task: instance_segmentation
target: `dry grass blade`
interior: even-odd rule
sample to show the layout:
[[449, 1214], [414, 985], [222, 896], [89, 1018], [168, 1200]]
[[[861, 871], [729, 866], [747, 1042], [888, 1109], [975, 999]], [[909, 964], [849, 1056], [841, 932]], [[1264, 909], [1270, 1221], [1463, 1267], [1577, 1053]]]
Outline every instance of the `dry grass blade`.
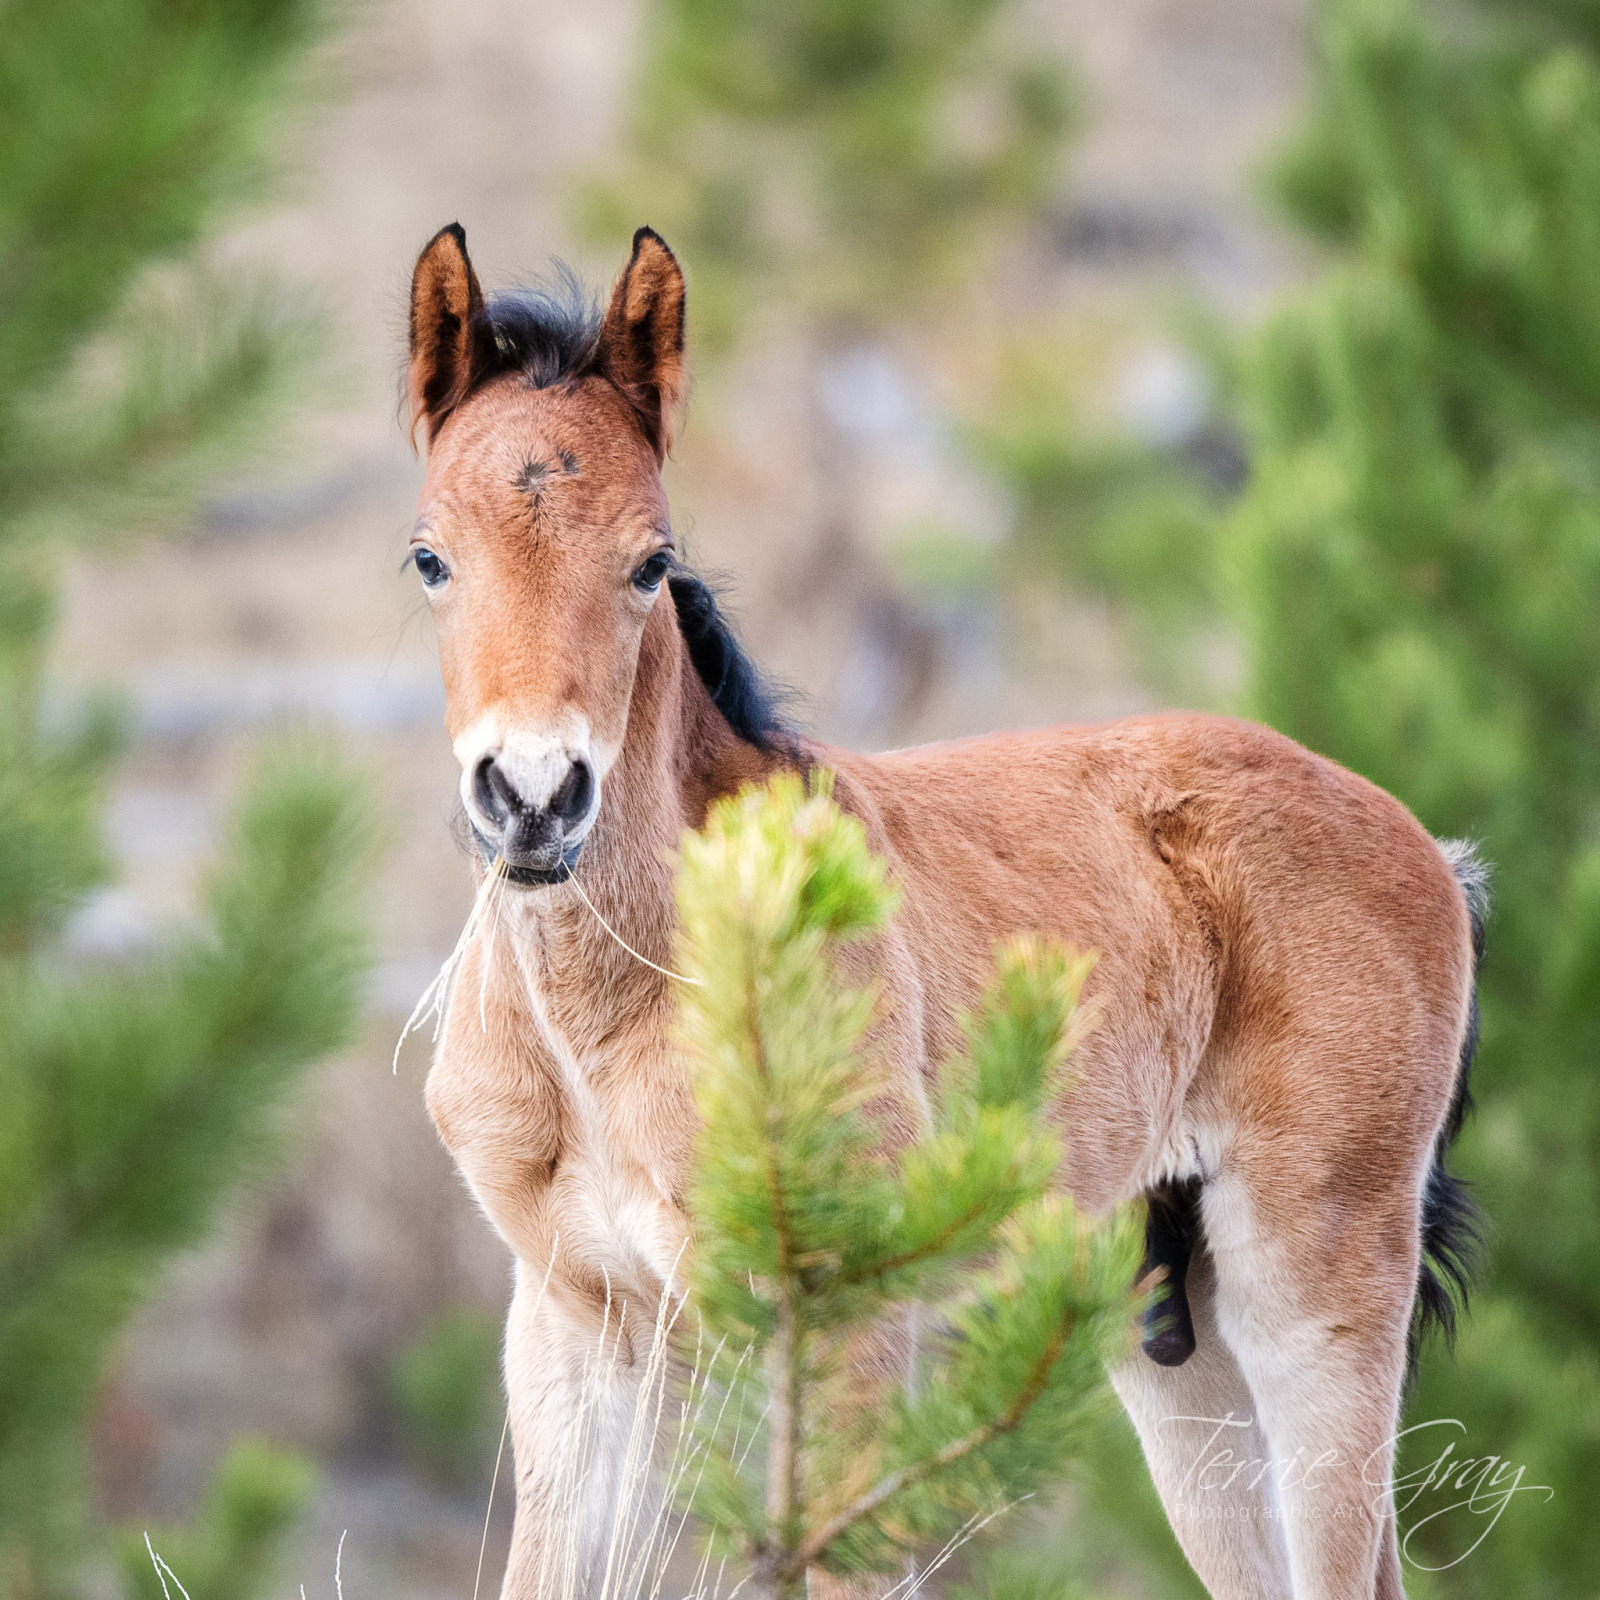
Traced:
[[[495, 907], [498, 916], [498, 895], [503, 892], [505, 877], [503, 858], [497, 857], [477, 892], [474, 902], [455, 946], [435, 977], [425, 990], [407, 1020], [397, 1041], [392, 1060], [392, 1072], [397, 1074], [399, 1055], [406, 1039], [412, 1032], [420, 1030], [431, 1016], [434, 1020], [432, 1039], [437, 1042], [446, 1017], [455, 980], [466, 952], [472, 942], [485, 928], [491, 906]], [[484, 958], [485, 974], [492, 945], [493, 927], [490, 923], [490, 947], [486, 948]], [[482, 993], [480, 988], [480, 1019], [482, 1023]]]

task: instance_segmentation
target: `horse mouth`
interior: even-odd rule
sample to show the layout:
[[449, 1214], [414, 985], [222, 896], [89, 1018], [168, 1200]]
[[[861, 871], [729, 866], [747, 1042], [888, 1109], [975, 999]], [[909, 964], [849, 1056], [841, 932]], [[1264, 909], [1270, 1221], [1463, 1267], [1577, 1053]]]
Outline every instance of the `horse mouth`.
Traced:
[[584, 842], [582, 837], [566, 842], [554, 856], [541, 852], [537, 855], [518, 855], [504, 854], [474, 826], [472, 830], [480, 855], [492, 872], [498, 860], [500, 873], [508, 883], [521, 888], [537, 888], [563, 883], [571, 877], [580, 857]]
[[564, 848], [553, 867], [517, 862], [507, 858], [502, 869], [504, 875], [511, 884], [521, 887], [539, 887], [562, 883], [570, 878], [581, 854], [583, 841], [579, 840]]

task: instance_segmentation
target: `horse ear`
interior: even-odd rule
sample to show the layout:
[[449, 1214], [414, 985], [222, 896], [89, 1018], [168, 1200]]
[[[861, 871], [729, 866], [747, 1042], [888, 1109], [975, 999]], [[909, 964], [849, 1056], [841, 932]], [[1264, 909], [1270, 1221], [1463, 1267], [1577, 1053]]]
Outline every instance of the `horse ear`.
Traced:
[[464, 400], [487, 366], [491, 336], [482, 323], [484, 296], [467, 253], [463, 228], [454, 222], [436, 234], [419, 255], [413, 274], [410, 303], [407, 396], [410, 431], [414, 443], [418, 425], [426, 424], [426, 440], [430, 446], [447, 417]]
[[686, 290], [682, 270], [668, 246], [651, 228], [641, 228], [634, 235], [631, 259], [617, 281], [601, 329], [596, 366], [629, 400], [658, 459], [664, 459], [673, 442], [675, 416], [686, 395], [687, 377], [684, 348]]

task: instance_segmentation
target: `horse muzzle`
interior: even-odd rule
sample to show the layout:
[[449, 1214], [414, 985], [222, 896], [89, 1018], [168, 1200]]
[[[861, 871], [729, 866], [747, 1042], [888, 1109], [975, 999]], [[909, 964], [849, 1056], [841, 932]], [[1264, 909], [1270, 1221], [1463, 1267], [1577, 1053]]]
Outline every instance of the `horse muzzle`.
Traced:
[[474, 766], [471, 783], [473, 832], [487, 857], [503, 859], [508, 880], [525, 888], [563, 882], [577, 861], [598, 805], [598, 784], [588, 759], [575, 754], [542, 803], [530, 800], [500, 758], [487, 754]]

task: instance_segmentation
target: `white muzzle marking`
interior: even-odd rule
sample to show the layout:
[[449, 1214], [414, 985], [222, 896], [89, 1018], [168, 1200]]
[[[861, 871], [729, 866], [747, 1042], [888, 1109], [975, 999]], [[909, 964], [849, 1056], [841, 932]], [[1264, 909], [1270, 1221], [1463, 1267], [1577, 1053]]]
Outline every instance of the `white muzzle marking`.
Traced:
[[485, 758], [492, 758], [530, 812], [543, 812], [578, 758], [588, 762], [595, 779], [594, 792], [588, 815], [568, 836], [569, 843], [579, 841], [588, 833], [598, 809], [603, 770], [585, 716], [570, 709], [555, 726], [537, 730], [511, 724], [500, 707], [479, 716], [454, 742], [453, 749], [461, 768], [460, 795], [469, 816], [481, 831], [491, 838], [499, 833], [499, 825], [483, 815], [474, 795], [474, 773]]

